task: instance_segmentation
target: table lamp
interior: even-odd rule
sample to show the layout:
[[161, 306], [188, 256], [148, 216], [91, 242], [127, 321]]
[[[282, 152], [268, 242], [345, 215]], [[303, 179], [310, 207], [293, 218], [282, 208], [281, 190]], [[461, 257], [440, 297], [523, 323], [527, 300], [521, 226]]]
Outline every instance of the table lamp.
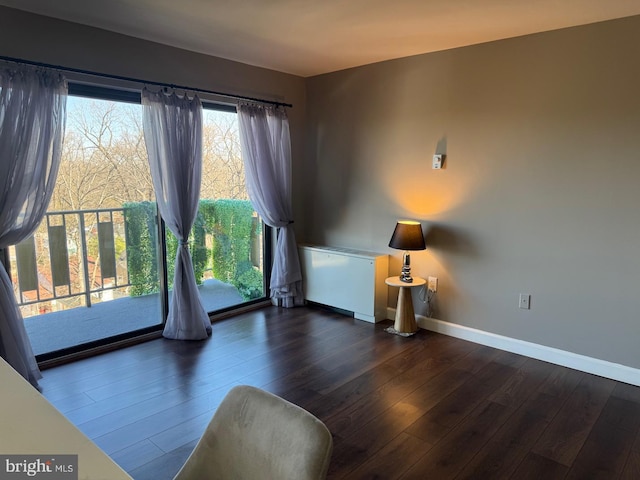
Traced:
[[426, 247], [421, 225], [419, 222], [407, 220], [400, 220], [397, 223], [389, 244], [389, 247], [400, 250], [404, 250], [402, 271], [400, 277], [400, 281], [407, 283], [412, 283], [413, 279], [410, 274], [410, 250], [424, 250]]

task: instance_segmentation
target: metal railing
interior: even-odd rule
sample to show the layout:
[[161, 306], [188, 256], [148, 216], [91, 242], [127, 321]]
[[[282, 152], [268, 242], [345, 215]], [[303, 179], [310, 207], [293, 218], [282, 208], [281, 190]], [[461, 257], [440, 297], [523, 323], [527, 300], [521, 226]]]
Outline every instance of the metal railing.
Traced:
[[55, 300], [83, 297], [85, 306], [90, 307], [92, 303], [92, 295], [107, 291], [130, 286], [126, 261], [126, 234], [124, 208], [112, 208], [47, 212], [40, 226], [33, 236], [16, 245], [10, 262], [17, 277], [15, 284], [17, 302], [20, 307]]
[[[91, 307], [92, 303], [128, 296], [138, 296], [159, 292], [163, 275], [158, 258], [166, 249], [165, 265], [174, 260], [177, 241], [173, 235], [167, 233], [166, 241], [158, 242], [157, 210], [151, 202], [136, 202], [116, 208], [110, 208], [48, 212], [33, 236], [9, 249], [9, 262], [16, 300], [25, 317], [81, 306]], [[262, 224], [256, 213], [242, 205], [244, 201], [233, 204], [222, 198], [215, 208], [217, 213], [202, 213], [202, 207], [190, 236], [190, 250], [198, 283], [213, 278], [232, 284], [244, 295], [253, 298], [264, 295], [263, 246], [264, 238]], [[255, 271], [263, 272], [260, 280], [255, 279]], [[229, 224], [225, 228], [220, 222], [224, 220]]]

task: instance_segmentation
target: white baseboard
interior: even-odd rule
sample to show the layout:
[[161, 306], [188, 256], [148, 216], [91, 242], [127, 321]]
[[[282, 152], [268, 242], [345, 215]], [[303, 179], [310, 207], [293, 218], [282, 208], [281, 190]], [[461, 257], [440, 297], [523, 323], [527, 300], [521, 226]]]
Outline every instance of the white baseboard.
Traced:
[[[640, 386], [640, 370], [635, 368], [598, 359], [554, 348], [499, 335], [488, 332], [435, 319], [417, 315], [416, 319], [419, 327], [428, 330], [506, 351], [555, 364], [637, 386]], [[388, 318], [392, 320], [395, 318], [395, 309], [388, 307]]]

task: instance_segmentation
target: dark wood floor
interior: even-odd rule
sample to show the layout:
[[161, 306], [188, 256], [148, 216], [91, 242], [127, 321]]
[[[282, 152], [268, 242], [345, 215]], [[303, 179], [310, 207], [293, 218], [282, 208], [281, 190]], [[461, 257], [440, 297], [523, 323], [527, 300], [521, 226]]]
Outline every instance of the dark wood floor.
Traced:
[[385, 324], [373, 325], [319, 309], [301, 308], [288, 310], [272, 307], [215, 323], [213, 337], [200, 343], [157, 340], [44, 371], [43, 394], [136, 479], [170, 480], [187, 457], [226, 392], [235, 384], [250, 384], [264, 388], [306, 408], [324, 421], [334, 435], [334, 453], [329, 474], [330, 479], [545, 479], [640, 479], [640, 388], [422, 330], [410, 339], [384, 333]]

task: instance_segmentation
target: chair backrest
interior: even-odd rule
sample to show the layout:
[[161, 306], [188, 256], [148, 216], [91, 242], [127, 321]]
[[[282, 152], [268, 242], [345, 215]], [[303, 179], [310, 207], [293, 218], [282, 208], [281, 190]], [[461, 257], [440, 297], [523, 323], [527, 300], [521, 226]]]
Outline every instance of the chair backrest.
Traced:
[[251, 386], [237, 386], [228, 392], [194, 450], [173, 480], [320, 480], [326, 477], [333, 446], [331, 433], [323, 423], [309, 412], [273, 394]]

